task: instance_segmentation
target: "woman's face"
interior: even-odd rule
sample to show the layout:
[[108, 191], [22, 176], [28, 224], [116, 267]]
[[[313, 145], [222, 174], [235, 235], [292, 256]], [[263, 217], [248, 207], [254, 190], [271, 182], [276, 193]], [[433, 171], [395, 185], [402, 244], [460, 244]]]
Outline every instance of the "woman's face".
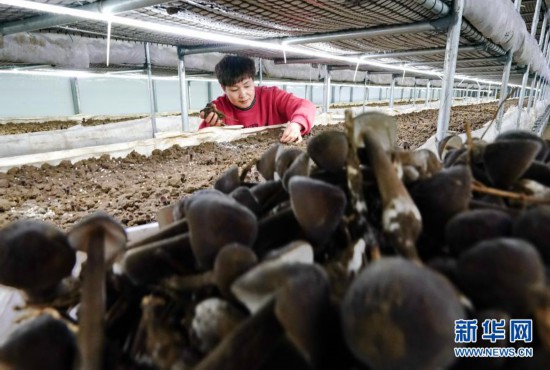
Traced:
[[231, 86], [224, 86], [223, 88], [230, 102], [235, 106], [241, 109], [246, 109], [250, 107], [254, 100], [255, 94], [255, 88], [253, 80], [250, 76], [241, 81]]

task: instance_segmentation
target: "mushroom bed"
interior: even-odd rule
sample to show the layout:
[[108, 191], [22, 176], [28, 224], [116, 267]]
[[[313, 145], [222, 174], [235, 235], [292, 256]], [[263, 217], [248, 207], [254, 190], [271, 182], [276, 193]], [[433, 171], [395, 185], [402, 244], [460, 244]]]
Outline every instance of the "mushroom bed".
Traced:
[[[162, 207], [173, 203], [199, 189], [210, 187], [216, 177], [230, 166], [235, 165], [242, 167], [262, 154], [269, 146], [278, 141], [280, 130], [271, 130], [241, 140], [223, 143], [204, 143], [198, 146], [182, 148], [176, 146], [163, 151], [156, 151], [150, 158], [134, 153], [124, 158], [111, 158], [106, 156], [96, 159], [83, 160], [73, 164], [67, 161], [55, 166], [45, 164], [39, 168], [31, 166], [14, 168], [5, 173], [0, 173], [0, 228], [13, 221], [23, 219], [38, 219], [50, 222], [65, 230], [86, 215], [101, 209], [111, 215], [127, 227], [156, 221], [156, 212]], [[438, 110], [425, 110], [396, 116], [398, 124], [398, 145], [402, 147], [409, 145], [412, 150], [423, 144], [436, 131]], [[470, 122], [474, 131], [493, 118], [497, 107], [497, 103], [453, 107], [450, 128], [453, 132], [464, 133], [465, 122]], [[50, 130], [66, 127], [67, 123], [46, 123], [39, 124], [0, 125], [0, 132], [4, 134]], [[310, 137], [327, 130], [343, 130], [342, 124], [314, 127]], [[308, 141], [307, 136], [303, 142], [291, 146], [304, 150]], [[506, 108], [515, 102], [507, 101]], [[258, 180], [254, 173], [250, 180]]]
[[[546, 278], [550, 260], [550, 149], [549, 142], [526, 131], [506, 131], [489, 144], [478, 139], [464, 143], [454, 134], [441, 141], [437, 154], [427, 150], [402, 150], [404, 129], [413, 122], [417, 133], [425, 123], [372, 111], [352, 117], [347, 111], [343, 124], [317, 128], [304, 142], [293, 147], [277, 143], [278, 130], [239, 141], [154, 153], [150, 160], [135, 155], [121, 160], [106, 159], [31, 170], [25, 179], [14, 169], [7, 175], [33, 185], [48, 172], [48, 178], [60, 180], [63, 175], [48, 171], [64, 170], [93, 182], [99, 172], [120, 173], [129, 168], [145, 177], [119, 179], [121, 187], [140, 186], [139, 195], [159, 197], [157, 206], [171, 205], [169, 218], [154, 234], [129, 242], [118, 216], [96, 211], [94, 202], [76, 222], [63, 224], [65, 229], [29, 216], [0, 228], [0, 284], [19, 289], [24, 298], [23, 317], [0, 347], [0, 369], [119, 369], [274, 370], [278, 369], [411, 370], [523, 369], [547, 370], [550, 362], [550, 291]], [[212, 169], [195, 188], [173, 194], [148, 188], [146, 179], [156, 178], [155, 166], [170, 165], [176, 190], [195, 172], [182, 172], [182, 165], [193, 169], [200, 152], [210, 154], [199, 163]], [[469, 348], [501, 356], [459, 357], [457, 351]], [[219, 161], [226, 149], [232, 152], [232, 163]], [[63, 188], [60, 198], [75, 195], [73, 188]], [[77, 265], [77, 252], [87, 255], [84, 263]], [[409, 134], [406, 142], [414, 148], [424, 141], [414, 142]], [[120, 202], [132, 202], [132, 193], [121, 198]]]

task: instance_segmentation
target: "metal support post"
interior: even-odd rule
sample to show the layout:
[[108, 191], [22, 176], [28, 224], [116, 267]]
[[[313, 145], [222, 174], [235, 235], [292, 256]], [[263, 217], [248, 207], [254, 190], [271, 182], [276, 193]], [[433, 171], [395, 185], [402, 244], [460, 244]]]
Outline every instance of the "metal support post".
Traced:
[[74, 112], [74, 114], [80, 114], [82, 113], [81, 108], [81, 104], [79, 88], [78, 81], [76, 77], [72, 77], [74, 78], [70, 78], [71, 91], [73, 104]]
[[331, 74], [328, 65], [325, 65], [325, 77], [324, 81], [323, 98], [323, 107], [322, 109], [323, 113], [328, 113], [329, 109], [330, 102], [331, 96]]
[[148, 87], [150, 106], [150, 114], [152, 129], [152, 137], [154, 138], [157, 131], [156, 123], [155, 100], [155, 94], [152, 77], [152, 72], [150, 55], [149, 44], [147, 41], [145, 44], [145, 50], [146, 62], [148, 78]]
[[447, 134], [450, 118], [453, 90], [453, 86], [458, 50], [462, 21], [462, 16], [464, 5], [464, 0], [453, 0], [451, 18], [452, 16], [451, 26], [448, 31], [444, 65], [444, 70], [441, 91], [436, 138], [436, 142], [441, 141]]
[[392, 79], [390, 87], [389, 107], [391, 109], [393, 109], [394, 105], [394, 101], [395, 89], [396, 81], [397, 77], [396, 77], [393, 75], [392, 74]]
[[428, 80], [426, 90], [425, 107], [428, 107], [430, 100], [430, 94], [431, 80]]
[[186, 78], [186, 73], [185, 69], [183, 49], [178, 46], [178, 59], [179, 57], [178, 66], [179, 87], [180, 95], [180, 105], [182, 125], [182, 131], [186, 132], [190, 130], [189, 123], [189, 109], [188, 90]]

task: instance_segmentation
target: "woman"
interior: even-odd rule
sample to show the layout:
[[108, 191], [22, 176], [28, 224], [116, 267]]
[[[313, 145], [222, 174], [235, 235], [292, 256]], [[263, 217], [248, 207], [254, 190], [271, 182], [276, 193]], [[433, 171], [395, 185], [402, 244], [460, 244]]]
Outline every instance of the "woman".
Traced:
[[256, 73], [254, 61], [250, 58], [237, 56], [225, 56], [215, 67], [216, 76], [225, 94], [212, 102], [215, 109], [223, 114], [220, 115], [213, 111], [201, 111], [200, 116], [203, 120], [199, 129], [211, 126], [234, 125], [242, 125], [246, 127], [264, 126], [288, 123], [280, 139], [281, 143], [300, 142], [303, 135], [309, 133], [313, 124], [316, 111], [315, 105], [307, 100], [299, 98], [276, 87], [255, 86], [253, 79]]

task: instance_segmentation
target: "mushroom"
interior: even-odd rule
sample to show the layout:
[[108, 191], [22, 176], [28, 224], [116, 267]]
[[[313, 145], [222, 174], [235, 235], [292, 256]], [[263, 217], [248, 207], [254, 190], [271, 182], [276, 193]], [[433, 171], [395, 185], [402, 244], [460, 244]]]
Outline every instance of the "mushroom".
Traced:
[[124, 254], [120, 263], [122, 271], [135, 285], [143, 285], [153, 283], [173, 274], [189, 274], [195, 271], [195, 259], [191, 247], [191, 243], [189, 233], [170, 237], [149, 243], [126, 251]]
[[401, 172], [404, 175], [400, 176], [403, 182], [407, 184], [415, 181], [431, 177], [442, 169], [442, 165], [433, 152], [427, 149], [422, 149], [414, 151], [393, 151], [391, 154], [391, 160], [398, 174]]
[[309, 176], [311, 172], [312, 165], [312, 161], [310, 159], [308, 154], [304, 152], [299, 155], [292, 163], [286, 171], [282, 179], [282, 183], [284, 188], [288, 191], [289, 187], [289, 183], [293, 177], [298, 176]]
[[483, 157], [485, 169], [492, 183], [498, 188], [507, 189], [526, 172], [531, 165], [537, 154], [540, 150], [541, 146], [538, 142], [530, 140], [505, 140], [501, 139], [486, 146]]
[[146, 237], [127, 244], [126, 249], [128, 250], [132, 249], [148, 244], [164, 240], [165, 239], [173, 237], [187, 233], [189, 229], [187, 219], [179, 219], [167, 225], [156, 232]]
[[296, 176], [291, 179], [289, 185], [289, 191], [292, 209], [298, 222], [304, 231], [308, 239], [318, 246], [323, 245], [333, 233], [336, 229], [341, 220], [344, 213], [347, 202], [345, 193], [340, 188], [321, 181], [301, 176]]
[[[368, 148], [368, 144], [365, 140], [365, 136], [368, 134], [371, 140], [372, 141], [376, 142], [383, 151], [388, 152], [394, 149], [397, 139], [397, 124], [395, 118], [386, 114], [379, 112], [367, 112], [356, 116], [354, 120], [355, 134], [354, 138], [357, 148]], [[364, 129], [368, 128], [372, 130], [368, 133]]]
[[494, 209], [480, 209], [478, 210], [471, 210], [457, 214], [447, 223], [445, 231], [445, 237], [451, 252], [454, 256], [458, 256], [478, 242], [487, 239], [511, 236], [512, 232], [513, 218], [507, 213], [503, 211]]
[[59, 319], [54, 318], [48, 314], [42, 314], [18, 326], [6, 339], [0, 346], [0, 369], [45, 369], [70, 370], [74, 368], [74, 362], [77, 350], [75, 334], [71, 331], [66, 323]]
[[514, 317], [522, 317], [529, 313], [530, 291], [545, 284], [545, 276], [544, 265], [538, 252], [530, 243], [524, 240], [515, 238], [495, 238], [479, 242], [460, 256], [458, 264], [458, 276], [459, 286], [466, 296], [470, 298], [478, 309], [503, 309]]
[[292, 164], [297, 157], [303, 153], [303, 151], [299, 149], [295, 148], [288, 148], [281, 145], [276, 152], [275, 161], [275, 168], [274, 179], [277, 180], [282, 179], [284, 175], [287, 170]]
[[433, 370], [447, 368], [456, 358], [453, 351], [455, 345], [454, 322], [465, 317], [465, 313], [455, 289], [442, 275], [401, 257], [387, 257], [371, 263], [356, 277], [347, 292], [341, 306], [342, 328], [346, 342], [354, 355], [372, 370], [390, 369], [395, 370]]
[[30, 303], [41, 303], [50, 301], [58, 295], [60, 291], [62, 279], [70, 275], [76, 260], [76, 254], [69, 244], [66, 235], [54, 226], [42, 221], [30, 220], [14, 221], [0, 231], [0, 284], [23, 290], [26, 297], [26, 301]]
[[282, 145], [277, 143], [273, 145], [261, 155], [260, 159], [257, 161], [256, 166], [261, 175], [268, 181], [274, 179], [275, 167], [275, 159], [279, 149]]
[[375, 175], [383, 206], [382, 217], [382, 227], [390, 245], [403, 255], [410, 258], [417, 258], [416, 245], [416, 240], [422, 228], [422, 220], [419, 211], [402, 182], [398, 177], [386, 152], [392, 148], [395, 137], [395, 119], [390, 116], [376, 112], [368, 112], [355, 117], [354, 122], [357, 146], [363, 145], [371, 167]]
[[238, 327], [239, 324], [246, 319], [246, 314], [227, 301], [214, 297], [203, 300], [195, 307], [194, 314], [191, 325], [191, 332], [192, 338], [196, 338], [197, 342], [197, 346], [202, 353], [207, 353], [214, 349], [219, 343], [222, 340]]
[[[253, 249], [260, 258], [270, 251], [280, 247], [298, 239], [307, 239], [303, 230], [297, 220], [292, 209], [288, 207], [276, 213], [263, 218], [258, 222], [258, 236], [253, 246]], [[284, 229], [284, 233], [280, 231]]]
[[345, 133], [337, 131], [326, 131], [312, 137], [307, 144], [307, 152], [316, 165], [325, 170], [331, 172], [336, 172], [344, 168], [348, 154], [348, 141]]
[[437, 148], [437, 152], [441, 160], [444, 161], [449, 153], [455, 150], [462, 148], [463, 145], [462, 140], [459, 135], [453, 134], [455, 135], [449, 135], [442, 139], [439, 143]]
[[261, 206], [249, 187], [243, 186], [239, 186], [230, 193], [229, 195], [233, 198], [253, 212], [256, 216], [260, 215], [262, 210]]
[[302, 240], [296, 240], [282, 247], [269, 251], [264, 257], [263, 261], [274, 260], [295, 261], [305, 262], [305, 263], [314, 261], [313, 249], [310, 244]]
[[251, 247], [257, 237], [258, 227], [256, 216], [247, 208], [228, 196], [223, 197], [207, 195], [196, 198], [190, 203], [186, 211], [190, 232], [191, 247], [199, 268], [206, 269], [211, 269], [219, 250], [228, 243], [236, 242]]
[[257, 263], [257, 258], [255, 254], [249, 247], [236, 243], [232, 243], [223, 247], [217, 255], [214, 263], [213, 270], [196, 275], [176, 276], [171, 277], [165, 280], [165, 285], [173, 289], [180, 290], [188, 290], [199, 289], [206, 286], [215, 285], [225, 298], [233, 298], [230, 287], [234, 280], [252, 267]]
[[313, 253], [308, 253], [307, 250], [312, 250], [310, 246], [306, 244], [300, 247], [305, 249], [306, 253], [294, 253], [295, 249], [285, 247], [276, 258], [271, 258], [266, 260], [252, 268], [233, 282], [231, 290], [238, 300], [246, 306], [249, 311], [253, 313], [257, 311], [268, 301], [272, 298], [278, 288], [283, 285], [294, 272], [300, 270], [306, 264], [313, 264]]
[[106, 270], [110, 267], [119, 253], [123, 251], [126, 240], [126, 233], [122, 225], [104, 213], [98, 212], [83, 220], [71, 229], [67, 236], [71, 247], [86, 253], [87, 257], [83, 275], [79, 323], [78, 341], [79, 347], [79, 368], [86, 370], [99, 370], [103, 368], [104, 353], [104, 316], [106, 300], [105, 283]]
[[207, 194], [217, 195], [224, 196], [224, 193], [217, 189], [211, 188], [207, 188], [205, 189], [200, 189], [194, 192], [189, 196], [185, 197], [181, 199], [174, 205], [173, 212], [173, 216], [174, 220], [178, 220], [183, 219], [186, 217], [185, 211], [189, 204], [195, 197], [200, 196]]
[[546, 205], [538, 205], [540, 206], [533, 207], [521, 213], [513, 225], [513, 234], [515, 237], [523, 239], [531, 243], [537, 249], [546, 265], [550, 265], [550, 246], [549, 242], [550, 238], [550, 206]]
[[455, 215], [468, 209], [469, 204], [471, 197], [471, 183], [472, 181], [470, 169], [466, 166], [454, 166], [442, 170], [430, 178], [416, 182], [409, 187], [409, 191], [422, 216], [424, 229], [423, 236], [431, 238], [434, 243], [419, 243], [419, 251], [421, 255], [428, 255], [434, 252], [439, 253], [439, 249], [444, 240], [444, 233], [447, 222]]
[[533, 161], [530, 166], [522, 176], [522, 178], [527, 179], [533, 180], [545, 186], [550, 187], [550, 166], [546, 163], [537, 161]]
[[524, 130], [508, 130], [501, 133], [495, 138], [495, 142], [508, 140], [531, 141], [540, 144], [539, 149], [536, 155], [535, 159], [540, 161], [544, 161], [547, 155], [547, 142], [541, 137], [531, 132]]
[[240, 185], [239, 169], [235, 164], [227, 170], [222, 173], [214, 183], [214, 189], [221, 191], [222, 193], [229, 194]]
[[277, 205], [286, 200], [288, 200], [288, 194], [285, 190], [281, 181], [279, 180], [270, 180], [265, 182], [257, 184], [250, 189], [253, 195], [257, 200], [261, 208], [260, 214], [263, 215], [272, 209]]
[[275, 290], [262, 306], [222, 341], [196, 368], [197, 370], [214, 369], [236, 370], [241, 369], [253, 370], [258, 369], [275, 348], [285, 334], [310, 365], [315, 368], [319, 366], [319, 358], [328, 350], [323, 324], [327, 318], [328, 310], [330, 303], [327, 277], [322, 269], [316, 265], [293, 263], [285, 267], [280, 275], [282, 285], [271, 285]]

